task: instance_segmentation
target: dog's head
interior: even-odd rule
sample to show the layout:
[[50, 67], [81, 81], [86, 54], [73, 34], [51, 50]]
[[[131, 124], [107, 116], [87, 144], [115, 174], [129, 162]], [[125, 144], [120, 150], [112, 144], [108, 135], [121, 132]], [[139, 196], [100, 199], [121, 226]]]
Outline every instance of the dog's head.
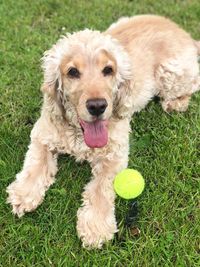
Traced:
[[86, 30], [72, 34], [69, 34], [58, 41], [49, 51], [45, 52], [43, 59], [44, 79], [43, 91], [59, 100], [65, 115], [70, 121], [73, 113], [73, 121], [78, 121], [83, 131], [84, 139], [86, 143], [89, 147], [102, 147], [106, 145], [108, 140], [108, 127], [109, 119], [114, 115], [119, 117], [124, 115], [119, 113], [126, 105], [127, 85], [131, 77], [131, 69], [128, 56], [121, 46], [109, 36], [96, 31]]

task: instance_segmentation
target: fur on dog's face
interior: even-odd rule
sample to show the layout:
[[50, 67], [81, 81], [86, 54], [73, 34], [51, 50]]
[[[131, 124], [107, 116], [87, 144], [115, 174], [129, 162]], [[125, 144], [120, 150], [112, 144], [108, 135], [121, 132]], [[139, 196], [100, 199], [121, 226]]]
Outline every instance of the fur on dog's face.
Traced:
[[[85, 142], [90, 147], [102, 147], [106, 145], [108, 140], [108, 126], [109, 120], [115, 111], [117, 104], [119, 107], [120, 98], [124, 97], [123, 87], [131, 77], [131, 72], [130, 63], [127, 55], [119, 44], [109, 36], [104, 35], [96, 31], [85, 30], [65, 37], [59, 40], [50, 50], [46, 52], [43, 59], [44, 79], [44, 84], [43, 89], [48, 93], [60, 98], [62, 104], [66, 114], [72, 113], [76, 118], [82, 128]], [[125, 99], [121, 99], [123, 102]]]

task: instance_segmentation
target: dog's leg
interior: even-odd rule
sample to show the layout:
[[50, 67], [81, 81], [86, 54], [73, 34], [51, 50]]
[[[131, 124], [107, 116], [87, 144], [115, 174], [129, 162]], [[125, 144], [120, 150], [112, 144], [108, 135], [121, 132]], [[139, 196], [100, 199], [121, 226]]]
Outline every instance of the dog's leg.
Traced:
[[100, 248], [104, 242], [109, 240], [113, 238], [113, 234], [117, 231], [117, 227], [114, 210], [114, 206], [115, 194], [113, 188], [113, 180], [116, 174], [120, 171], [127, 166], [127, 160], [121, 161], [116, 159], [109, 162], [107, 160], [103, 161], [95, 166], [95, 169], [93, 169], [94, 177], [92, 181], [86, 186], [83, 195], [83, 205], [78, 211], [78, 216], [77, 229], [79, 237], [82, 238], [83, 246], [88, 247], [96, 247]]
[[[94, 157], [92, 164], [91, 163], [92, 169], [93, 179], [87, 184], [83, 193], [83, 205], [78, 211], [77, 215], [78, 215], [77, 229], [79, 237], [82, 238], [83, 246], [88, 247], [95, 247], [100, 248], [103, 243], [113, 238], [114, 233], [117, 232], [117, 226], [115, 216], [115, 207], [114, 205], [115, 195], [113, 187], [113, 181], [117, 173], [118, 173], [123, 169], [127, 167], [128, 161], [128, 152], [129, 148], [128, 141], [128, 126], [126, 130], [126, 125], [122, 123], [117, 130], [115, 128], [115, 137], [119, 142], [116, 146], [111, 145], [109, 152], [105, 155], [99, 155], [98, 157]], [[124, 127], [122, 132], [118, 131]]]
[[161, 102], [163, 110], [167, 112], [176, 111], [181, 112], [185, 112], [187, 110], [189, 103], [189, 101], [191, 97], [187, 95], [183, 96], [182, 96], [175, 99], [165, 100], [164, 100]]
[[54, 181], [54, 177], [57, 171], [57, 156], [50, 152], [47, 146], [43, 145], [38, 141], [34, 139], [31, 143], [25, 159], [24, 166], [21, 172], [17, 174], [15, 181], [8, 186], [7, 191], [9, 195], [8, 198], [8, 203], [12, 204], [13, 213], [18, 215], [20, 218], [25, 212], [29, 212], [35, 209], [42, 201], [44, 197], [45, 192], [48, 188]]
[[199, 68], [197, 62], [196, 58], [193, 58], [191, 54], [191, 58], [188, 59], [188, 64], [184, 65], [181, 64], [181, 58], [178, 60], [172, 60], [167, 63], [169, 64], [160, 65], [156, 71], [156, 76], [157, 86], [159, 90], [159, 95], [161, 99], [162, 108], [167, 112], [176, 111], [183, 112], [187, 110], [189, 103], [190, 97], [191, 99], [192, 94], [200, 90], [199, 86], [200, 86]]

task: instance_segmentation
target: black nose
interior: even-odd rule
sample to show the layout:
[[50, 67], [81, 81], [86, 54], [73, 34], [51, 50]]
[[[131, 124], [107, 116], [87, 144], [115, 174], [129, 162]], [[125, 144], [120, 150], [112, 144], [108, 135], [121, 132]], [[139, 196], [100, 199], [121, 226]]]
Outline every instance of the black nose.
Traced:
[[98, 116], [102, 114], [105, 110], [108, 105], [106, 100], [102, 98], [94, 98], [96, 99], [91, 99], [87, 100], [86, 105], [87, 109], [90, 114], [94, 116]]

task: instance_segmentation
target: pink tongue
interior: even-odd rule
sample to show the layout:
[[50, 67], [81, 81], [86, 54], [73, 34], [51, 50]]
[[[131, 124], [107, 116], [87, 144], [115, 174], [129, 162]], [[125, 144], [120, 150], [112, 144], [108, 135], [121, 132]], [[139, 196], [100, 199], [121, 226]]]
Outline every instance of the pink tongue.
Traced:
[[83, 135], [84, 133], [84, 138], [85, 142], [89, 147], [94, 148], [98, 148], [102, 147], [106, 145], [108, 141], [108, 132], [107, 128], [108, 122], [104, 120], [99, 120], [92, 122], [86, 122], [81, 120], [80, 123], [82, 127], [84, 130]]

